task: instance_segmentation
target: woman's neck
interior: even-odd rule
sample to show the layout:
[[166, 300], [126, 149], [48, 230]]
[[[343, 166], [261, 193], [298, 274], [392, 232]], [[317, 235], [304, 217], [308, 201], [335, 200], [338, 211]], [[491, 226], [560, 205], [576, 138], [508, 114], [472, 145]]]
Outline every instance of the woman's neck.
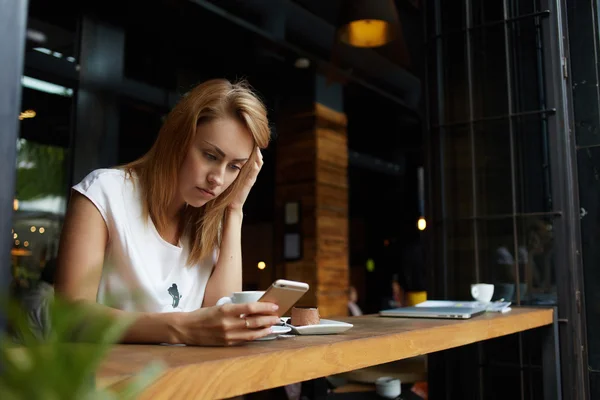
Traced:
[[179, 221], [184, 210], [186, 206], [186, 204], [179, 194], [176, 195], [167, 208], [167, 216], [170, 221]]

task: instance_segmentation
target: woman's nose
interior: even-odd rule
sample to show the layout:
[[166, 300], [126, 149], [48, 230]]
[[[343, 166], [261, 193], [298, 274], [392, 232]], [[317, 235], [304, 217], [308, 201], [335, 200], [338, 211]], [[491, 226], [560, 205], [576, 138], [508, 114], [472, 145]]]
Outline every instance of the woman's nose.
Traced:
[[225, 172], [223, 167], [219, 167], [218, 168], [214, 168], [209, 174], [208, 176], [208, 180], [211, 184], [216, 185], [222, 185], [223, 183], [223, 177]]

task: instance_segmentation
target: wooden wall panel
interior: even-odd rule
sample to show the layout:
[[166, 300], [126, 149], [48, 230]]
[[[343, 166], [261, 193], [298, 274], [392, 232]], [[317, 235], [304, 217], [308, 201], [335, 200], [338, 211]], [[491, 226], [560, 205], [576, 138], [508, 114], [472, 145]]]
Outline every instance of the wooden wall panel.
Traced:
[[316, 175], [317, 183], [346, 188], [348, 188], [347, 166], [341, 166], [333, 164], [321, 162], [317, 166], [316, 171]]
[[349, 273], [348, 268], [326, 268], [321, 266], [317, 270], [317, 274], [318, 284], [317, 291], [319, 292], [331, 290], [346, 290], [348, 286]]
[[345, 134], [343, 136], [338, 132], [328, 129], [319, 129], [316, 131], [317, 149], [318, 149], [317, 156], [319, 161], [345, 167], [347, 170], [348, 161], [347, 140]]
[[328, 210], [338, 212], [347, 217], [348, 213], [348, 189], [340, 186], [339, 187], [323, 184], [317, 186], [317, 196], [316, 203], [319, 210]]
[[317, 302], [319, 305], [319, 311], [322, 318], [334, 318], [348, 315], [347, 298], [347, 291], [341, 291], [343, 290], [335, 291], [329, 290], [325, 292], [319, 292], [317, 295]]

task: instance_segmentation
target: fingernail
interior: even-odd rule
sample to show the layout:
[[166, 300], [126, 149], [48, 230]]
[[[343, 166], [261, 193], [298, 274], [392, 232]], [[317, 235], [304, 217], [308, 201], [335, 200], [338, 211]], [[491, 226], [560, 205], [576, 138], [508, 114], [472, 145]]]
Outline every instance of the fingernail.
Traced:
[[274, 311], [278, 310], [279, 306], [277, 305], [273, 305], [272, 308], [273, 312]]

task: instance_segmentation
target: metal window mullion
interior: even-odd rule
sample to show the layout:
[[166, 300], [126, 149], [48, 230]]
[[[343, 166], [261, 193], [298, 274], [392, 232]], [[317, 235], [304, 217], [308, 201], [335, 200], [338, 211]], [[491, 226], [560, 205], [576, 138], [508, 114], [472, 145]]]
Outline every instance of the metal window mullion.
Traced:
[[[0, 170], [0, 183], [2, 187], [0, 195], [0, 291], [2, 295], [8, 294], [11, 279], [11, 250], [13, 243], [10, 231], [13, 221], [13, 206], [16, 177], [15, 167], [17, 151], [16, 146], [19, 129], [19, 122], [18, 117], [21, 105], [21, 77], [23, 73], [23, 65], [26, 36], [28, 1], [0, 0], [0, 52], [2, 60], [0, 64], [0, 125], [2, 129], [0, 136], [0, 157], [3, 162], [3, 166]], [[0, 309], [0, 332], [3, 332], [7, 325], [5, 313]], [[0, 360], [0, 372], [3, 366]]]
[[[514, 119], [509, 117], [509, 132], [510, 150], [511, 172], [511, 192], [513, 232], [513, 242], [515, 266], [515, 274], [517, 293], [517, 303], [520, 304], [520, 293], [519, 260], [517, 222], [517, 198], [516, 165]], [[504, 26], [504, 30], [506, 66], [507, 94], [508, 110], [511, 114], [514, 109], [513, 101], [512, 78], [512, 70], [511, 66], [512, 58], [512, 48], [510, 44], [510, 31], [512, 22], [506, 22]], [[524, 379], [524, 375], [522, 367], [523, 363], [523, 354], [522, 337], [520, 333], [518, 336], [519, 346], [519, 355], [521, 390], [521, 399], [525, 398], [524, 388], [525, 384]], [[507, 20], [509, 12], [508, 0], [503, 0], [503, 9], [504, 19]]]
[[557, 393], [557, 398], [561, 398], [564, 389], [564, 398], [586, 398], [589, 386], [585, 351], [587, 347], [585, 332], [586, 325], [585, 312], [578, 311], [576, 295], [583, 290], [583, 273], [580, 253], [581, 247], [581, 238], [575, 145], [572, 133], [571, 83], [565, 74], [567, 49], [565, 44], [568, 34], [566, 22], [562, 20], [565, 3], [561, 0], [542, 0], [542, 6], [550, 9], [552, 14], [550, 18], [542, 20], [542, 40], [545, 45], [543, 54], [547, 80], [545, 80], [547, 103], [557, 109], [557, 117], [548, 125], [549, 141], [551, 187], [553, 199], [553, 209], [562, 211], [564, 217], [554, 226], [555, 256], [555, 268], [558, 302], [558, 318], [568, 320], [567, 324], [560, 326], [560, 357], [562, 370], [554, 383], [553, 392]]
[[[517, 303], [520, 304], [519, 275], [519, 271], [518, 267], [519, 263], [518, 254], [517, 227], [516, 214], [517, 212], [516, 201], [515, 152], [513, 118], [508, 118], [510, 149], [511, 175], [511, 196], [512, 208], [513, 230], [513, 242], [515, 266], [515, 273], [517, 293]], [[504, 29], [506, 74], [507, 88], [507, 99], [509, 112], [512, 112], [513, 108], [511, 57], [510, 35], [508, 23], [506, 23]], [[507, 0], [503, 0], [504, 17], [508, 16], [508, 7]]]
[[[436, 46], [436, 63], [437, 103], [438, 121], [441, 125], [445, 122], [444, 113], [444, 82], [443, 53], [443, 39], [437, 39], [435, 44]], [[440, 191], [441, 219], [444, 221], [447, 215], [446, 204], [446, 193], [444, 147], [445, 129], [438, 129], [439, 141], [439, 163]], [[441, 227], [441, 244], [440, 249], [442, 256], [442, 278], [443, 282], [442, 287], [442, 294], [443, 298], [448, 298], [448, 267], [447, 224], [445, 221]], [[440, 0], [434, 1], [434, 22], [436, 34], [441, 32], [441, 11]]]
[[[431, 45], [435, 50], [438, 41], [425, 43], [425, 51], [426, 59], [424, 65], [425, 69], [424, 74], [424, 83], [426, 99], [425, 104], [425, 118], [423, 122], [424, 126], [425, 168], [426, 185], [425, 208], [425, 218], [429, 219], [430, 228], [426, 233], [425, 245], [428, 252], [431, 256], [426, 258], [426, 265], [429, 271], [435, 271], [428, 276], [429, 291], [435, 296], [438, 296], [436, 288], [439, 286], [436, 284], [437, 274], [435, 273], [439, 254], [437, 247], [439, 240], [437, 236], [438, 229], [431, 221], [438, 219], [435, 204], [437, 204], [434, 186], [437, 181], [435, 178], [437, 174], [434, 170], [434, 161], [436, 148], [439, 148], [439, 142], [435, 145], [431, 121], [432, 112], [431, 97], [432, 85], [435, 85], [435, 81], [430, 79], [430, 67], [432, 51], [430, 49]], [[429, 15], [427, 8], [428, 4], [423, 4], [423, 38], [427, 37], [428, 26], [431, 22], [428, 17]]]
[[[475, 120], [474, 109], [473, 80], [473, 62], [471, 42], [472, 31], [472, 12], [470, 0], [464, 0], [465, 16], [466, 26], [465, 39], [467, 62], [468, 103], [469, 137], [471, 153], [471, 169], [472, 209], [473, 222], [472, 220], [475, 269], [475, 282], [481, 282], [481, 276], [479, 258], [479, 240], [478, 227], [479, 223], [477, 219], [478, 214], [477, 178], [475, 138], [474, 118]], [[480, 398], [484, 398], [484, 372], [482, 368], [477, 369], [479, 377], [478, 388]], [[477, 358], [480, 365], [483, 363], [483, 354], [482, 343], [477, 343]]]
[[[542, 30], [541, 19], [537, 17], [534, 20], [536, 31], [536, 60], [538, 68], [538, 98], [540, 108], [547, 108], [547, 101], [545, 88], [544, 53], [542, 35]], [[543, 184], [544, 198], [546, 210], [551, 210], [553, 209], [551, 189], [550, 165], [548, 142], [548, 119], [541, 119], [542, 146], [543, 168], [544, 177]]]
[[473, 233], [474, 258], [475, 262], [475, 276], [476, 282], [480, 282], [479, 254], [478, 225], [476, 218], [478, 216], [476, 179], [475, 138], [474, 123], [472, 122], [474, 119], [473, 82], [471, 38], [471, 32], [469, 29], [471, 25], [471, 4], [470, 0], [464, 0], [466, 26], [465, 41], [467, 68], [468, 98], [468, 118], [470, 122], [468, 126], [471, 155], [471, 173], [472, 185], [471, 183], [472, 197]]
[[521, 15], [506, 19], [494, 21], [489, 22], [470, 27], [457, 30], [453, 30], [442, 33], [437, 33], [429, 38], [434, 41], [437, 38], [445, 37], [457, 34], [471, 30], [481, 30], [487, 28], [492, 27], [503, 24], [507, 22], [512, 22], [530, 18], [543, 17], [547, 17], [551, 14], [549, 10], [545, 10], [543, 11], [526, 14]]
[[555, 108], [547, 108], [549, 109], [544, 109], [503, 114], [486, 117], [482, 117], [477, 119], [451, 122], [446, 124], [442, 124], [434, 125], [433, 128], [440, 127], [451, 127], [455, 126], [466, 125], [470, 123], [486, 122], [500, 120], [510, 118], [516, 118], [526, 116], [530, 116], [541, 115], [543, 119], [553, 115], [557, 112]]

